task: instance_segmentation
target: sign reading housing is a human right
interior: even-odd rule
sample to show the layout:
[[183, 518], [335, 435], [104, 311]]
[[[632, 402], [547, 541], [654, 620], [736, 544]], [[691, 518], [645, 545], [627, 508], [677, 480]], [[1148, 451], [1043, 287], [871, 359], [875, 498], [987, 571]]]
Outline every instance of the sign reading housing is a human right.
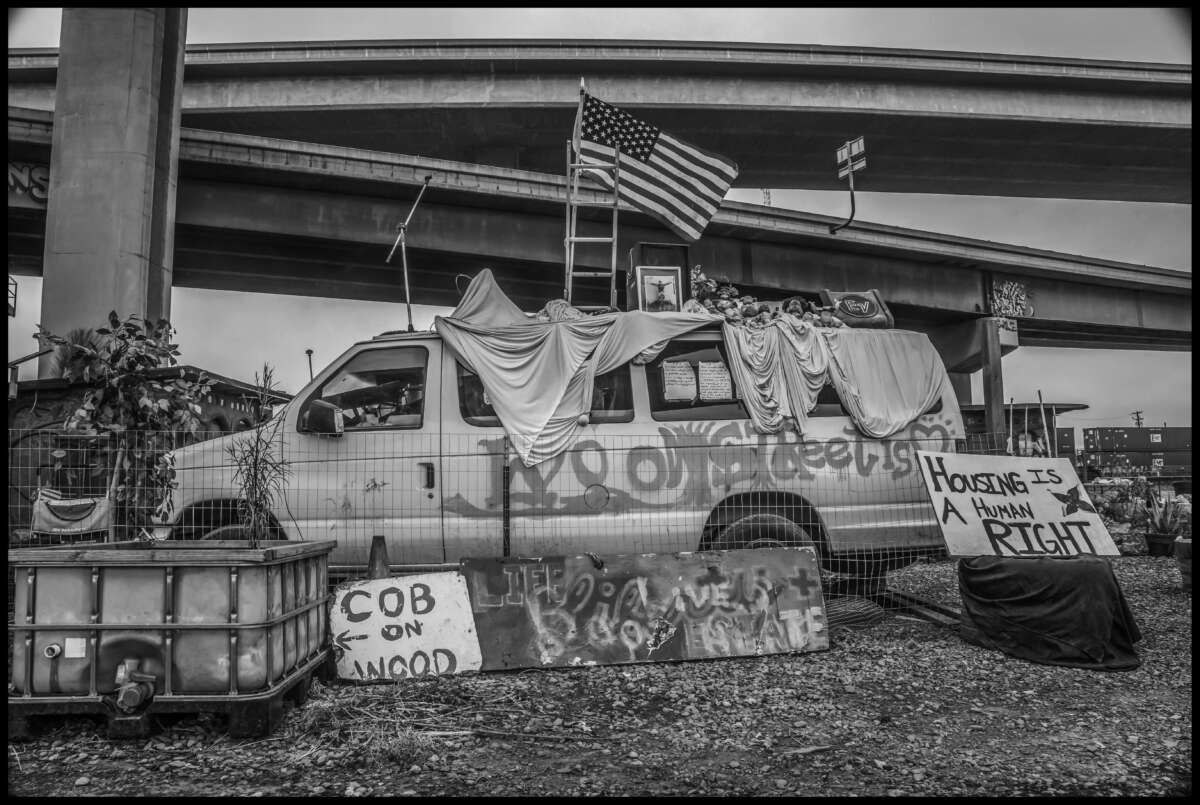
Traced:
[[1010, 557], [1093, 555], [1120, 555], [1069, 460], [1019, 457], [971, 455], [917, 451], [918, 461], [950, 554], [956, 556], [992, 555]]

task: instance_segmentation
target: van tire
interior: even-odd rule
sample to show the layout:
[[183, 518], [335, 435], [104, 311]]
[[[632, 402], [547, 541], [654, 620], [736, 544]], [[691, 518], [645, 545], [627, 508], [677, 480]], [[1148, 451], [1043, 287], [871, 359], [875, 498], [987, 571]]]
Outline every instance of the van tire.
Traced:
[[760, 513], [742, 517], [729, 524], [714, 539], [710, 547], [715, 550], [750, 548], [789, 547], [810, 547], [816, 550], [816, 543], [805, 529], [790, 519], [776, 514]]
[[201, 540], [209, 541], [232, 540], [244, 540], [248, 538], [246, 531], [243, 526], [237, 523], [225, 523], [205, 533], [201, 536]]

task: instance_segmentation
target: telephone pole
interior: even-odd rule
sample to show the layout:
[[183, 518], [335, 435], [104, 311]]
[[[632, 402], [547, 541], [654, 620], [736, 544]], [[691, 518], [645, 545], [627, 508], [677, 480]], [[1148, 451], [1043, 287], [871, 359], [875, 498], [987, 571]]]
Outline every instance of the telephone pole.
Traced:
[[1143, 415], [1142, 417], [1143, 412], [1140, 410], [1133, 412], [1130, 415], [1133, 419], [1136, 427], [1142, 427]]

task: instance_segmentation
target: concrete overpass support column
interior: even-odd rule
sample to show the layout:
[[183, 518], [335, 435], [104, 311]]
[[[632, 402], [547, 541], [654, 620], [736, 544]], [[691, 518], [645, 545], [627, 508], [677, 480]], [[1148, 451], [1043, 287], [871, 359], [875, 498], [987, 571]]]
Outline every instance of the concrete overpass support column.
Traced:
[[971, 373], [962, 372], [953, 372], [947, 372], [957, 400], [960, 405], [968, 405], [972, 403]]
[[[183, 68], [187, 12], [177, 8], [63, 8], [46, 222], [41, 324], [61, 336], [74, 327], [99, 327], [111, 309], [121, 315], [136, 314], [152, 321], [169, 317]], [[45, 377], [49, 369], [48, 357], [42, 357], [38, 376]]]
[[994, 435], [1003, 432], [1006, 428], [1003, 411], [1002, 351], [1001, 347], [1000, 320], [995, 318], [982, 319], [980, 325], [983, 331], [983, 347], [981, 352], [983, 379], [983, 401], [985, 409], [985, 425], [988, 432]]

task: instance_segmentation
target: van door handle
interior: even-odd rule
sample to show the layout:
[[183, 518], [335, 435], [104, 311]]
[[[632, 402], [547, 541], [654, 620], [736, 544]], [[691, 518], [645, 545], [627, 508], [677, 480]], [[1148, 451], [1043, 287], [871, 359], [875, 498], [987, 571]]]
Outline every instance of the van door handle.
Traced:
[[435, 483], [434, 464], [431, 462], [419, 462], [418, 466], [424, 469], [424, 482], [422, 488], [425, 489], [433, 489]]

